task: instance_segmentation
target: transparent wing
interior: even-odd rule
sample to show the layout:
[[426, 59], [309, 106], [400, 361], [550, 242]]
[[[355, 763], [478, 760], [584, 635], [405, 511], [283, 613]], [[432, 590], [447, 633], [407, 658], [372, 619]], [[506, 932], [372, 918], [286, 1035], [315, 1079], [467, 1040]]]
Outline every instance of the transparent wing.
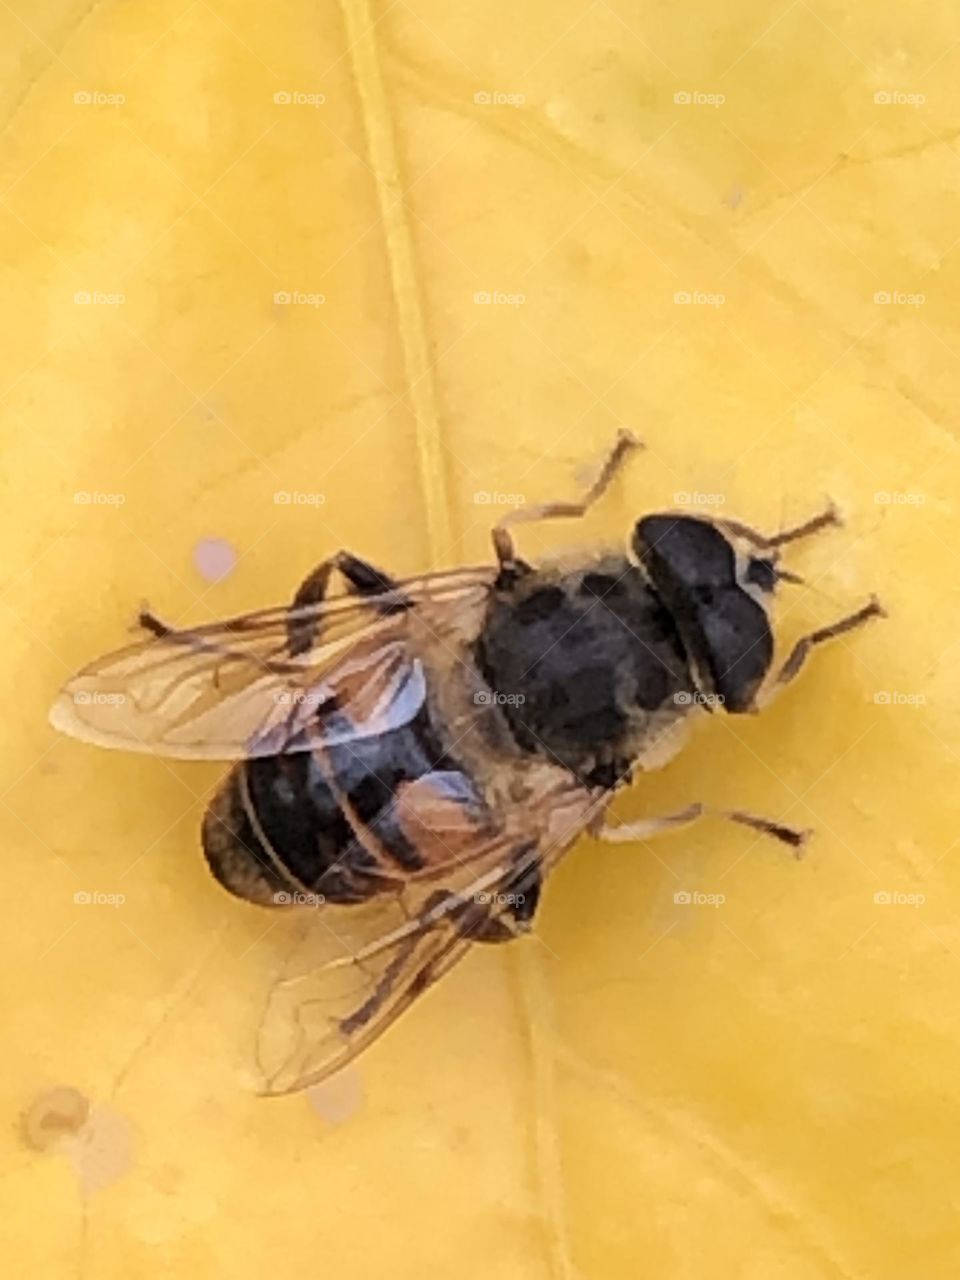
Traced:
[[[484, 598], [494, 572], [484, 567], [425, 576], [400, 583], [395, 591], [372, 597], [336, 596], [310, 607], [272, 609], [135, 643], [98, 659], [69, 679], [50, 711], [51, 723], [64, 733], [102, 746], [189, 759], [231, 759], [295, 752], [384, 733], [413, 719], [423, 702], [426, 686], [421, 664], [407, 652], [409, 611], [427, 606], [441, 611], [461, 609], [470, 598]], [[337, 716], [325, 726], [323, 711], [336, 708]], [[299, 642], [291, 646], [291, 630]]]
[[358, 908], [319, 908], [284, 968], [286, 973], [271, 988], [258, 1033], [257, 1062], [266, 1095], [290, 1093], [308, 1087], [345, 1065], [390, 1025], [466, 951], [470, 944], [465, 913], [470, 910], [469, 901], [452, 891], [437, 890], [422, 897], [419, 908], [410, 911], [410, 888], [392, 902], [379, 899]]
[[[511, 910], [512, 889], [534, 874], [542, 877], [585, 829], [596, 803], [583, 789], [562, 783], [555, 787], [554, 808], [535, 839], [526, 823], [493, 834], [478, 821], [472, 846], [465, 834], [470, 819], [448, 817], [444, 835], [455, 829], [455, 856], [449, 859], [441, 876], [435, 866], [391, 897], [378, 898], [360, 907], [318, 907], [306, 913], [302, 932], [270, 990], [258, 1035], [257, 1059], [266, 1094], [285, 1094], [309, 1087], [345, 1065], [385, 1030], [482, 936], [507, 938], [521, 931]], [[427, 803], [436, 813], [437, 801], [432, 797]]]

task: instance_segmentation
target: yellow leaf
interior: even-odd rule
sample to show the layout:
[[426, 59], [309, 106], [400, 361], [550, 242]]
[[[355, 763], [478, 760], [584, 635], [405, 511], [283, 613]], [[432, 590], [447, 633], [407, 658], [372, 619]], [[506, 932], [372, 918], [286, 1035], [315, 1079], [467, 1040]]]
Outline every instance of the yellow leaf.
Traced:
[[[166, 1276], [618, 1277], [745, 1280], [955, 1276], [957, 1030], [957, 516], [957, 13], [938, 2], [911, 22], [897, 6], [574, 3], [224, 3], [14, 2], [0, 8], [0, 223], [5, 301], [0, 366], [6, 732], [3, 739], [5, 1105], [3, 1252], [26, 1275]], [[715, 715], [684, 755], [616, 802], [623, 818], [671, 812], [696, 800], [752, 810], [817, 832], [802, 863], [742, 828], [714, 821], [636, 848], [581, 844], [549, 883], [535, 940], [477, 951], [348, 1072], [308, 1096], [259, 1100], [235, 1069], [271, 920], [219, 891], [199, 856], [197, 826], [218, 769], [94, 751], [53, 734], [45, 709], [70, 671], [123, 640], [144, 597], [168, 622], [192, 624], [285, 600], [320, 557], [345, 546], [400, 575], [489, 557], [489, 525], [512, 504], [575, 495], [624, 424], [648, 445], [594, 515], [522, 531], [528, 557], [598, 538], [620, 542], [640, 512], [686, 505], [776, 530], [836, 501], [847, 525], [798, 548], [791, 562], [809, 585], [782, 590], [782, 645], [879, 594], [891, 617], [816, 654], [799, 684], [756, 721]]]

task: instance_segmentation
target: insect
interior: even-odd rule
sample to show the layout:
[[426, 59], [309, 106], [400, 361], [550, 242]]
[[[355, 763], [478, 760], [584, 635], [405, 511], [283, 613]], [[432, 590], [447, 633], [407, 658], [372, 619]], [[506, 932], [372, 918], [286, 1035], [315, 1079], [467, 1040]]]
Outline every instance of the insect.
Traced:
[[[634, 524], [626, 551], [601, 551], [535, 566], [520, 557], [512, 530], [523, 521], [580, 516], [602, 495], [639, 441], [622, 431], [591, 489], [579, 500], [518, 508], [493, 528], [494, 563], [397, 580], [344, 550], [323, 561], [303, 582], [290, 605], [181, 631], [145, 611], [138, 620], [149, 636], [92, 663], [69, 681], [50, 712], [56, 728], [96, 744], [181, 758], [234, 761], [203, 818], [202, 845], [213, 875], [229, 892], [258, 905], [298, 915], [303, 927], [289, 965], [272, 986], [259, 1035], [265, 1093], [286, 1093], [315, 1083], [353, 1058], [474, 944], [507, 942], [530, 928], [546, 875], [583, 832], [611, 840], [636, 840], [702, 816], [703, 805], [636, 823], [610, 826], [604, 817], [611, 799], [635, 771], [659, 767], [677, 751], [696, 716], [717, 708], [734, 715], [758, 710], [797, 676], [812, 648], [883, 613], [876, 600], [801, 639], [775, 668], [771, 612], [777, 583], [801, 581], [780, 564], [781, 548], [839, 522], [833, 509], [770, 537], [735, 521], [671, 512], [645, 515]], [[803, 834], [738, 809], [721, 814], [799, 848]], [[346, 589], [330, 590], [336, 573]]]

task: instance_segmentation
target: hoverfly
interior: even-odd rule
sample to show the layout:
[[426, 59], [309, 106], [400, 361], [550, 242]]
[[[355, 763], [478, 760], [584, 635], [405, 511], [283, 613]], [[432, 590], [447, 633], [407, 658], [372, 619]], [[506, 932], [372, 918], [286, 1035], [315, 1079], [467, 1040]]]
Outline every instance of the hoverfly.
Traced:
[[[300, 912], [307, 925], [295, 975], [274, 984], [260, 1034], [267, 1093], [287, 1093], [318, 1082], [358, 1054], [476, 942], [507, 942], [530, 928], [545, 876], [584, 831], [611, 840], [639, 839], [701, 816], [703, 805], [633, 824], [605, 826], [608, 802], [635, 770], [659, 767], [678, 750], [695, 715], [716, 705], [729, 715], [756, 711], [797, 675], [812, 648], [883, 613], [876, 600], [801, 639], [774, 670], [771, 604], [778, 581], [800, 581], [779, 565], [780, 547], [840, 521], [833, 509], [769, 538], [735, 521], [672, 512], [642, 516], [633, 527], [627, 551], [597, 552], [534, 567], [517, 553], [511, 528], [522, 521], [580, 516], [600, 497], [638, 441], [624, 430], [583, 498], [515, 509], [493, 528], [495, 563], [396, 580], [348, 552], [338, 551], [310, 573], [289, 605], [186, 630], [172, 629], [146, 611], [139, 618], [149, 637], [95, 661], [68, 682], [50, 713], [57, 729], [99, 745], [181, 758], [234, 761], [203, 820], [202, 845], [213, 875], [229, 892], [263, 907]], [[804, 834], [734, 809], [722, 814], [799, 847]], [[346, 590], [330, 591], [334, 572], [343, 578]]]

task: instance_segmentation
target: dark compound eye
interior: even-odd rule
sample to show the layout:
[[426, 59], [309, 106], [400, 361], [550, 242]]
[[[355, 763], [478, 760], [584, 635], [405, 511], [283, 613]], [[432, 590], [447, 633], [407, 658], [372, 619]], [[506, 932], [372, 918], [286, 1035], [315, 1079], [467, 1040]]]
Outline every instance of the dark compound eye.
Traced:
[[765, 592], [772, 592], [776, 583], [778, 574], [772, 559], [754, 557], [749, 560], [745, 577], [747, 582], [757, 586]]

